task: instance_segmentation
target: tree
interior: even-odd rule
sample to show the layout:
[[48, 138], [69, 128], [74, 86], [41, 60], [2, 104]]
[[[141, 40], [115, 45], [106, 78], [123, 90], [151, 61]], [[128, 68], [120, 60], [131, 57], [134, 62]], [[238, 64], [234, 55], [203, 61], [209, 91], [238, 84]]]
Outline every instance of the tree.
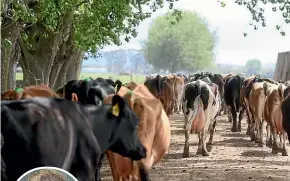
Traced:
[[[8, 88], [9, 71], [10, 63], [15, 64], [18, 60], [23, 71], [24, 85], [44, 83], [53, 87], [57, 84], [61, 84], [67, 81], [66, 78], [76, 77], [68, 74], [77, 72], [83, 58], [85, 51], [90, 55], [95, 55], [97, 51], [105, 45], [114, 44], [120, 44], [120, 39], [121, 35], [125, 35], [126, 42], [137, 35], [136, 28], [143, 19], [150, 17], [150, 12], [142, 12], [141, 5], [147, 4], [150, 6], [149, 0], [141, 1], [133, 1], [121, 0], [117, 3], [113, 0], [100, 0], [96, 1], [86, 0], [61, 0], [57, 1], [43, 0], [39, 1], [37, 0], [15, 1], [3, 0], [1, 3], [2, 12], [1, 13], [1, 33], [5, 36], [2, 36], [1, 45], [8, 44], [8, 46], [1, 46], [1, 52], [3, 52], [1, 67], [3, 77], [2, 80], [2, 91]], [[19, 60], [13, 59], [14, 55], [14, 48], [17, 43], [20, 47], [20, 56]], [[152, 6], [153, 10], [162, 6], [163, 2], [159, 1]]]
[[152, 25], [149, 30], [149, 36], [143, 48], [143, 51], [146, 59], [153, 65], [155, 69], [159, 69], [168, 70], [172, 72], [175, 72], [179, 70], [184, 70], [195, 71], [199, 69], [202, 69], [208, 66], [212, 63], [214, 55], [214, 50], [216, 39], [215, 34], [209, 31], [207, 23], [195, 13], [185, 11], [181, 13], [182, 20], [181, 18], [178, 23], [174, 22], [174, 13], [169, 13], [154, 20]]
[[124, 66], [127, 60], [126, 50], [114, 50], [112, 51], [111, 51], [103, 53], [103, 57], [106, 59], [107, 63], [107, 69], [109, 72], [118, 73], [119, 73], [124, 71]]
[[248, 60], [245, 65], [245, 70], [248, 75], [258, 74], [261, 73], [262, 67], [260, 60], [256, 59], [250, 59], [252, 60]]

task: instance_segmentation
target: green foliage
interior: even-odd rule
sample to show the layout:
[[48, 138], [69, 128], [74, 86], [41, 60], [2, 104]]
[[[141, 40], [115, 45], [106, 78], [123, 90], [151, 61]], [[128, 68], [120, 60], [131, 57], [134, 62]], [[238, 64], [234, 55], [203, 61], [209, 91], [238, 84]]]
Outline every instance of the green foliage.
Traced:
[[143, 49], [146, 59], [157, 69], [169, 70], [173, 72], [180, 70], [186, 70], [193, 71], [204, 68], [210, 65], [213, 60], [214, 54], [214, 50], [216, 39], [215, 34], [209, 31], [207, 23], [200, 17], [196, 13], [183, 11], [179, 14], [181, 18], [180, 18], [178, 23], [171, 23], [176, 21], [176, 16], [172, 13], [167, 14], [156, 19], [155, 20], [150, 28], [148, 40], [145, 43]]
[[[152, 1], [146, 0], [142, 1], [138, 0], [136, 1], [120, 0], [116, 2], [115, 0], [99, 0], [95, 1], [83, 0], [59, 0], [55, 1], [47, 0], [36, 1], [33, 0], [29, 1], [10, 1], [11, 7], [9, 16], [16, 22], [17, 22], [22, 26], [24, 31], [22, 33], [24, 41], [27, 43], [27, 46], [32, 52], [34, 44], [38, 41], [41, 36], [47, 37], [61, 31], [61, 29], [67, 15], [72, 14], [73, 18], [72, 24], [73, 28], [74, 41], [79, 48], [90, 53], [95, 54], [98, 49], [105, 45], [114, 44], [121, 45], [120, 36], [125, 35], [125, 40], [129, 41], [131, 37], [136, 37], [137, 33], [136, 29], [140, 22], [146, 18], [150, 17], [151, 13], [164, 5], [164, 2], [159, 0]], [[141, 5], [147, 5], [152, 9], [147, 12], [142, 12]], [[173, 3], [175, 1], [171, 0], [169, 4]]]
[[261, 73], [262, 67], [260, 60], [256, 59], [250, 59], [252, 60], [248, 60], [245, 65], [245, 70], [248, 75], [257, 74]]
[[[265, 8], [263, 8], [267, 5], [269, 5], [272, 7], [272, 11], [276, 12], [276, 11], [280, 13], [284, 20], [283, 25], [285, 21], [285, 23], [288, 24], [290, 23], [290, 1], [288, 0], [235, 0], [235, 3], [241, 6], [245, 6], [248, 9], [252, 16], [253, 21], [250, 25], [256, 30], [258, 30], [260, 26], [265, 27], [266, 27], [267, 21], [266, 23], [266, 18], [264, 15]], [[283, 36], [287, 35], [285, 34], [287, 33], [283, 31], [281, 24], [276, 24], [276, 29], [281, 32], [279, 33]], [[222, 7], [225, 7], [225, 2], [223, 1], [217, 1], [220, 2]], [[244, 33], [244, 36], [247, 36], [247, 33]]]

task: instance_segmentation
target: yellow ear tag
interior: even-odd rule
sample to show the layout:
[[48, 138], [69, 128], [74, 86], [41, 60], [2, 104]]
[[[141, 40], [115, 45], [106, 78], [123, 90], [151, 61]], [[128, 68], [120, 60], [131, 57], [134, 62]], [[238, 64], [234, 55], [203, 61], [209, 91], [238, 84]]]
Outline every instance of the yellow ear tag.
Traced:
[[116, 116], [117, 117], [118, 116], [120, 111], [119, 108], [118, 103], [112, 107], [112, 114]]

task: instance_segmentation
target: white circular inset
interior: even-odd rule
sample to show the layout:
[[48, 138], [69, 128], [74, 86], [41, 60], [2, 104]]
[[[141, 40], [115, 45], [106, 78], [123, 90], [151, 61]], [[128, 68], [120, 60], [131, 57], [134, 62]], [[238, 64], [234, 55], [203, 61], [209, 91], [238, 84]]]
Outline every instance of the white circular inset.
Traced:
[[38, 167], [28, 171], [22, 175], [16, 180], [19, 181], [39, 181], [43, 179], [45, 176], [45, 179], [55, 181], [78, 181], [72, 174], [65, 170], [55, 167]]

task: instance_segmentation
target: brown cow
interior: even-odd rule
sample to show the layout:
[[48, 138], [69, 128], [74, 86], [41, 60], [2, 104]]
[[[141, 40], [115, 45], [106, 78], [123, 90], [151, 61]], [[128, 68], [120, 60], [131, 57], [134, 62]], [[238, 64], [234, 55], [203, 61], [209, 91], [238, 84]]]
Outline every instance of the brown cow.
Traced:
[[169, 82], [172, 86], [173, 91], [174, 93], [174, 97], [171, 97], [172, 100], [168, 103], [172, 105], [170, 107], [174, 106], [173, 107], [173, 112], [180, 113], [181, 113], [182, 109], [182, 96], [184, 88], [185, 81], [184, 77], [182, 77], [175, 75], [169, 75], [165, 77], [167, 77]]
[[248, 135], [251, 136], [251, 139], [253, 142], [255, 138], [254, 138], [252, 134], [252, 137], [251, 135], [251, 131], [250, 131], [253, 120], [252, 122], [252, 115], [250, 111], [248, 95], [247, 96], [246, 90], [247, 88], [251, 89], [252, 84], [251, 83], [255, 77], [256, 76], [251, 76], [245, 79], [240, 92], [240, 101], [242, 105], [242, 106], [246, 108], [247, 122], [248, 126], [247, 130], [246, 135]]
[[127, 83], [123, 86], [126, 87], [131, 90], [135, 89], [138, 84], [137, 84], [134, 82], [129, 82], [131, 83]]
[[[268, 82], [267, 84], [267, 93], [266, 91], [267, 98], [265, 106], [265, 119], [270, 126], [271, 130], [271, 136], [273, 136], [273, 145], [272, 145], [272, 141], [269, 137], [268, 139], [269, 131], [269, 127], [267, 130], [267, 136], [268, 146], [272, 146], [272, 152], [274, 154], [281, 152], [283, 156], [288, 156], [287, 150], [286, 147], [286, 133], [283, 128], [282, 121], [282, 112], [281, 108], [282, 102], [284, 99], [284, 91], [287, 87], [283, 84], [277, 85], [273, 84], [269, 86]], [[282, 140], [282, 147], [279, 146], [277, 142], [277, 133], [280, 137], [280, 140]]]
[[[254, 137], [256, 142], [258, 142], [258, 146], [261, 147], [263, 147], [264, 143], [263, 138], [263, 116], [265, 101], [266, 96], [265, 93], [264, 89], [263, 84], [262, 82], [257, 82], [253, 84], [252, 89], [249, 96], [249, 105], [250, 111], [252, 114], [252, 118], [253, 122], [251, 122], [251, 133], [252, 137]], [[255, 135], [255, 130], [257, 131]]]
[[174, 80], [167, 77], [162, 77], [159, 75], [158, 75], [154, 78], [146, 80], [144, 84], [155, 97], [160, 100], [166, 113], [168, 116], [172, 114], [173, 112], [174, 104], [175, 100], [174, 91]]
[[35, 85], [29, 86], [22, 88], [24, 89], [20, 88], [11, 89], [5, 92], [1, 95], [1, 100], [15, 100], [24, 99], [32, 97], [58, 97], [60, 96], [46, 85], [42, 84], [39, 85]]
[[[148, 171], [150, 168], [161, 160], [168, 149], [170, 144], [170, 129], [169, 120], [164, 110], [160, 101], [153, 96], [147, 88], [143, 85], [138, 84], [132, 92], [127, 87], [122, 87], [117, 94], [125, 98], [130, 106], [134, 111], [140, 119], [138, 130], [138, 135], [143, 145], [146, 147], [147, 151], [146, 158], [141, 160], [142, 161], [134, 162], [132, 160], [113, 153], [109, 151], [106, 154], [109, 161], [114, 181], [122, 181], [133, 177], [136, 180], [149, 180], [149, 176]], [[103, 101], [110, 104], [110, 96]]]
[[[267, 91], [271, 87], [277, 85], [278, 85], [278, 83], [274, 81], [268, 79], [264, 79], [258, 78], [256, 82], [252, 84], [252, 88], [250, 92], [249, 99], [249, 111], [252, 119], [251, 120], [251, 134], [255, 141], [258, 142], [258, 146], [262, 147], [264, 146], [263, 133], [263, 127], [265, 107]], [[254, 134], [255, 130], [256, 128], [257, 134]]]

